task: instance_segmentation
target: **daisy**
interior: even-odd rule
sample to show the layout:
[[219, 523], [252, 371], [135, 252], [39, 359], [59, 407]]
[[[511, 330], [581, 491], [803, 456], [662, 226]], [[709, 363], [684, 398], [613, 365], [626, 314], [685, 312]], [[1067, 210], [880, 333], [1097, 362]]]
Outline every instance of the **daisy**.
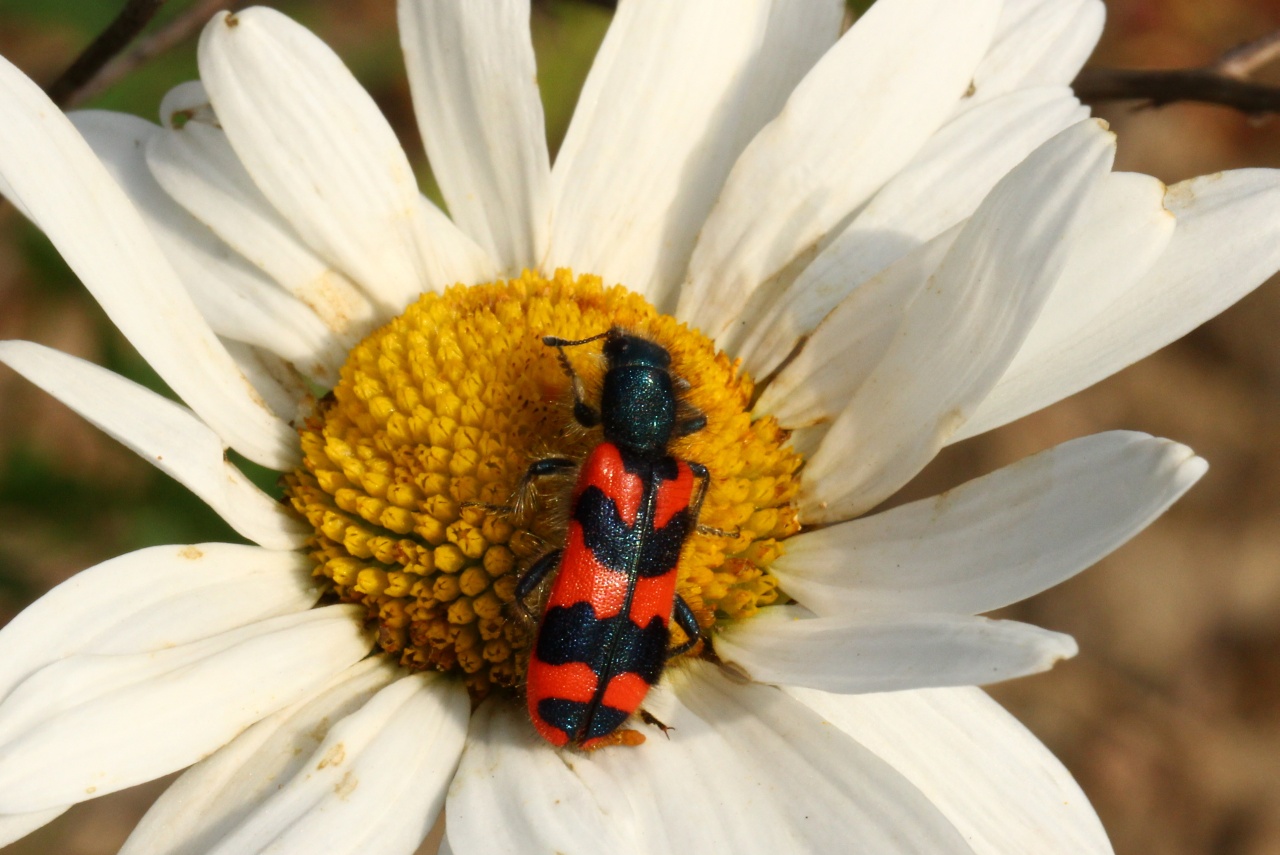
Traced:
[[[0, 359], [189, 487], [254, 545], [207, 544], [148, 548], [89, 569], [51, 591], [0, 632], [0, 842], [19, 838], [78, 802], [186, 768], [125, 844], [125, 853], [411, 852], [446, 811], [444, 852], [1109, 852], [1106, 837], [1082, 793], [1054, 757], [975, 685], [1039, 671], [1076, 651], [1069, 636], [979, 616], [1070, 578], [1143, 528], [1203, 474], [1205, 463], [1171, 441], [1120, 431], [1075, 440], [930, 499], [871, 514], [947, 444], [1009, 422], [1108, 376], [1214, 315], [1280, 268], [1277, 173], [1248, 169], [1166, 186], [1147, 176], [1110, 172], [1115, 142], [1066, 87], [1098, 39], [1103, 7], [1094, 0], [880, 0], [842, 37], [839, 0], [634, 0], [620, 4], [553, 168], [547, 152], [525, 1], [401, 0], [401, 33], [419, 125], [451, 216], [424, 199], [391, 128], [337, 57], [307, 30], [265, 7], [214, 18], [200, 39], [200, 79], [170, 91], [157, 124], [109, 112], [63, 116], [12, 65], [0, 64], [0, 190], [43, 229], [118, 326], [188, 406], [183, 407], [85, 362], [27, 342], [0, 343]], [[532, 630], [509, 608], [519, 572], [564, 533], [548, 489], [527, 517], [499, 513], [531, 460], [548, 453], [581, 457], [599, 435], [568, 429], [569, 381], [542, 335], [584, 338], [619, 325], [664, 345], [708, 426], [671, 447], [712, 472], [699, 532], [684, 546], [679, 587], [713, 646], [675, 661], [645, 707], [673, 729], [634, 747], [556, 751], [536, 736], [518, 696]], [[227, 449], [283, 473], [287, 506], [260, 492], [227, 458]], [[589, 352], [574, 361], [589, 395], [600, 377]]]

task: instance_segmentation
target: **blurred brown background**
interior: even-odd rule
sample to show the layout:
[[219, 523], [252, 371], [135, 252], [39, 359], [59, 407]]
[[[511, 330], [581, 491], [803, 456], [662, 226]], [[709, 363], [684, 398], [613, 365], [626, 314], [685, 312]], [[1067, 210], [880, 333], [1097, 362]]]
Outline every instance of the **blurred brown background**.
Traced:
[[[1000, 686], [994, 692], [1064, 759], [1097, 807], [1120, 855], [1277, 855], [1280, 851], [1280, 345], [1280, 282], [1272, 281], [1233, 309], [1169, 348], [1080, 395], [987, 436], [957, 446], [921, 478], [928, 485], [951, 485], [1076, 436], [1117, 427], [1140, 430], [1185, 441], [1211, 462], [1210, 472], [1190, 494], [1147, 532], [1084, 575], [1013, 610], [1008, 615], [1076, 635], [1082, 655], [1049, 674]], [[6, 369], [0, 367], [0, 624], [46, 589], [86, 566], [146, 544], [226, 539], [231, 532], [196, 500]], [[30, 338], [97, 361], [159, 388], [158, 383], [36, 232], [7, 207], [0, 211], [0, 339]], [[1185, 104], [1140, 112], [1127, 105], [1101, 105], [1098, 110], [1120, 134], [1119, 168], [1151, 173], [1168, 182], [1227, 168], [1280, 165], [1280, 120], [1258, 121], [1221, 108]], [[1183, 67], [1207, 64], [1236, 45], [1280, 28], [1280, 0], [1108, 0], [1108, 26], [1092, 64], [1125, 67]], [[396, 40], [393, 0], [302, 0], [274, 4], [314, 28], [339, 51], [382, 104], [411, 152], [420, 152]], [[0, 52], [41, 83], [50, 83], [121, 5], [99, 0], [0, 0]], [[558, 141], [610, 13], [589, 4], [558, 0], [535, 11], [535, 38], [551, 140]], [[114, 852], [162, 784], [152, 784], [85, 804], [6, 852], [84, 854]], [[161, 95], [172, 84], [195, 76], [193, 45], [187, 44], [160, 58], [89, 104], [154, 116]], [[158, 23], [190, 4], [173, 0]]]

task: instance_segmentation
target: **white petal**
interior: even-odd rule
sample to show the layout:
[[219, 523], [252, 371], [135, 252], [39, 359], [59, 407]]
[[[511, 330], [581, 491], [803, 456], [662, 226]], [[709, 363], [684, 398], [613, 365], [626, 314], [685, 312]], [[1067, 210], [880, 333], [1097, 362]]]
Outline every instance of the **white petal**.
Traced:
[[671, 677], [677, 691], [666, 695], [658, 716], [672, 728], [668, 739], [648, 727], [649, 739], [640, 747], [608, 749], [585, 755], [554, 751], [538, 741], [526, 719], [512, 708], [491, 704], [481, 709], [449, 799], [447, 833], [452, 851], [498, 853], [602, 853], [732, 852], [747, 855], [844, 852], [969, 854], [952, 825], [894, 770], [782, 692], [766, 686], [731, 684], [710, 665], [692, 662]]
[[766, 686], [731, 683], [719, 670], [705, 663], [693, 663], [686, 678], [673, 680], [680, 708], [669, 723], [676, 727], [669, 742], [657, 736], [635, 753], [615, 752], [602, 757], [603, 765], [614, 765], [621, 780], [647, 783], [653, 792], [639, 799], [640, 826], [657, 843], [667, 836], [672, 846], [651, 845], [646, 852], [737, 852], [776, 855], [780, 853], [917, 853], [970, 855], [970, 849], [951, 823], [901, 774], [780, 691]]
[[976, 855], [1007, 855], [1011, 853], [1040, 853], [1044, 855], [1110, 855], [1112, 851], [1104, 830], [1086, 797], [1061, 763], [1023, 726], [980, 689], [963, 687], [880, 694], [843, 696], [793, 688], [787, 691], [902, 773], [957, 826]]
[[0, 815], [0, 846], [5, 846], [29, 834], [52, 821], [65, 812], [71, 806], [65, 806], [29, 813]]
[[467, 285], [489, 281], [497, 277], [499, 266], [482, 248], [466, 235], [425, 195], [418, 194], [417, 205], [422, 229], [419, 241], [427, 261], [426, 280], [419, 292], [430, 290], [439, 291], [455, 284]]
[[530, 30], [530, 0], [480, 4], [466, 0], [400, 0], [398, 7], [401, 39], [416, 115], [437, 182], [458, 225], [491, 254], [508, 275], [519, 275], [522, 268], [535, 268], [545, 252], [550, 219], [550, 163]]
[[593, 65], [553, 171], [554, 220], [547, 269], [564, 266], [601, 275], [607, 285], [619, 282], [661, 304], [683, 277], [696, 238], [736, 158], [759, 129], [776, 115], [790, 91], [837, 38], [842, 4], [826, 0], [710, 0], [645, 0], [621, 4]]
[[[223, 344], [253, 386], [276, 414], [293, 423], [301, 423], [312, 414], [315, 401], [306, 380], [286, 362], [277, 355], [234, 340], [224, 339]], [[336, 377], [326, 371], [318, 375], [324, 377]]]
[[159, 187], [147, 166], [145, 152], [149, 140], [163, 132], [159, 127], [130, 115], [101, 111], [89, 111], [72, 114], [73, 123], [127, 194], [215, 332], [224, 337], [266, 348], [304, 369], [321, 368], [323, 376], [335, 377], [343, 356], [321, 322], [311, 310], [253, 270], [210, 231], [184, 211]]
[[83, 653], [51, 663], [28, 677], [8, 695], [0, 709], [0, 810], [9, 813], [39, 811], [122, 789], [189, 765], [230, 741], [247, 726], [315, 690], [335, 674], [367, 654], [371, 643], [361, 628], [363, 609], [353, 605], [340, 605], [280, 616], [188, 643], [142, 653]]
[[424, 291], [460, 282], [482, 281], [489, 272], [482, 251], [422, 199], [408, 160], [388, 123], [339, 58], [309, 31], [272, 9], [258, 6], [233, 15], [220, 14], [203, 30], [199, 50], [200, 74], [231, 144], [256, 185], [316, 251], [351, 275], [385, 310], [396, 313]]
[[1078, 649], [1072, 637], [1022, 623], [951, 614], [865, 612], [831, 617], [791, 619], [803, 610], [777, 606], [765, 614], [740, 622], [716, 637], [716, 653], [722, 660], [759, 682], [808, 687], [836, 693], [859, 693], [960, 685], [987, 684], [1048, 670], [1059, 660], [1074, 656]]
[[2, 196], [20, 212], [23, 216], [29, 220], [33, 220], [34, 218], [29, 210], [24, 207], [21, 200], [17, 195], [13, 188], [9, 185], [5, 179], [2, 171], [0, 171], [0, 196]]
[[331, 727], [319, 746], [295, 774], [281, 782], [253, 813], [207, 851], [227, 855], [249, 852], [276, 853], [379, 853], [411, 855], [434, 825], [463, 748], [469, 710], [467, 693], [462, 684], [437, 674], [418, 674], [400, 679], [378, 692], [369, 702]]
[[1089, 386], [1166, 345], [1230, 306], [1280, 269], [1280, 181], [1280, 170], [1249, 169], [1217, 173], [1172, 185], [1164, 195], [1164, 205], [1177, 219], [1172, 240], [1149, 271], [1103, 305], [1086, 301], [1084, 309], [1065, 316], [1068, 322], [1055, 323], [1056, 317], [1046, 317], [1043, 338], [1037, 336], [1037, 349], [1019, 357], [955, 439], [990, 429], [1037, 410]]
[[1148, 273], [1167, 249], [1176, 229], [1176, 216], [1165, 207], [1166, 186], [1153, 177], [1130, 173], [1109, 174], [1090, 205], [1091, 213], [1071, 237], [1068, 262], [1042, 312], [1010, 366], [968, 422], [949, 440], [953, 443], [1024, 415], [1018, 408], [1030, 378], [1066, 344], [1075, 341]]
[[244, 537], [271, 549], [294, 549], [305, 540], [306, 527], [275, 500], [265, 494], [226, 459], [223, 441], [191, 411], [145, 388], [96, 365], [33, 343], [12, 341], [0, 343], [0, 360], [195, 493]]
[[114, 322], [162, 378], [230, 445], [259, 464], [283, 470], [293, 467], [298, 457], [297, 437], [290, 427], [273, 415], [240, 372], [199, 313], [139, 215], [67, 119], [36, 86], [5, 60], [0, 60], [0, 155], [0, 173], [20, 207], [29, 213]]
[[188, 643], [265, 619], [310, 609], [321, 593], [311, 576], [312, 562], [302, 553], [269, 551], [252, 546], [214, 543], [189, 546], [156, 546], [124, 555], [82, 571], [51, 590], [0, 629], [0, 700], [35, 671], [74, 654], [120, 654], [143, 653]]
[[938, 131], [910, 163], [888, 183], [776, 301], [768, 314], [758, 320], [753, 318], [746, 341], [734, 350], [754, 376], [766, 376], [817, 323], [850, 292], [900, 257], [970, 216], [995, 183], [1040, 145], [1065, 128], [1087, 117], [1088, 112], [1065, 87], [1041, 87], [1018, 91], [993, 100], [953, 120]]
[[1063, 236], [1071, 233], [1094, 189], [1107, 173], [1114, 154], [1114, 137], [1091, 119], [1069, 128], [1038, 149], [995, 187], [966, 225], [941, 266], [913, 304], [890, 349], [836, 420], [802, 473], [801, 512], [806, 523], [836, 521], [858, 515], [884, 500], [921, 469], [990, 391], [1018, 351], [1068, 258]]
[[999, 0], [982, 0], [961, 4], [945, 0], [878, 0], [799, 85], [779, 116], [756, 136], [734, 167], [698, 240], [677, 316], [715, 338], [736, 324], [756, 288], [805, 253], [813, 253], [824, 236], [908, 162], [954, 108], [992, 36], [1000, 6]]
[[119, 855], [176, 855], [208, 851], [240, 825], [287, 781], [310, 770], [312, 757], [335, 723], [358, 711], [381, 689], [402, 675], [398, 667], [383, 656], [364, 659], [341, 673], [319, 693], [263, 719], [208, 758], [190, 768], [163, 793], [130, 835]]
[[871, 279], [862, 283], [821, 321], [792, 360], [767, 384], [754, 409], [754, 415], [773, 414], [784, 428], [793, 429], [829, 422], [847, 406], [853, 395], [882, 362], [917, 297], [922, 292], [958, 238], [963, 224], [958, 224], [903, 256]]
[[1208, 465], [1185, 446], [1143, 434], [1115, 431], [1068, 442], [936, 496], [864, 518], [803, 533], [787, 540], [786, 551], [770, 568], [786, 592], [820, 616], [846, 614], [861, 610], [981, 613], [1012, 604], [1062, 582], [1108, 554], [1150, 523], [1202, 476]]
[[460, 765], [448, 792], [446, 833], [453, 852], [522, 855], [546, 852], [577, 855], [643, 853], [634, 840], [635, 828], [628, 805], [627, 782], [615, 781], [599, 771], [592, 758], [553, 749], [538, 736], [524, 711], [503, 698], [491, 698], [474, 713]]
[[1065, 85], [1073, 81], [1101, 35], [1105, 18], [1105, 7], [1102, 0], [1005, 0], [996, 37], [988, 53], [974, 75], [974, 94], [962, 107], [1023, 87], [1045, 85]]
[[220, 128], [192, 119], [178, 128], [168, 128], [149, 142], [146, 152], [148, 167], [165, 192], [247, 260], [316, 312], [340, 341], [353, 344], [382, 318], [365, 295], [345, 276], [311, 250], [255, 186]]

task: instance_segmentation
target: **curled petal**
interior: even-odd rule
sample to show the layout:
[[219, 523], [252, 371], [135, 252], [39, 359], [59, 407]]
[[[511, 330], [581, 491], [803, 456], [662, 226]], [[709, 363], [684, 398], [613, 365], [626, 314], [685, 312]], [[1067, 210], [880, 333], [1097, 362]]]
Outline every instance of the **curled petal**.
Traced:
[[229, 143], [212, 110], [207, 104], [208, 120], [190, 118], [178, 127], [168, 126], [148, 140], [144, 155], [151, 174], [167, 194], [248, 262], [312, 310], [339, 342], [349, 345], [373, 327], [381, 316], [369, 298], [350, 279], [311, 249], [255, 185]]
[[1037, 147], [1059, 132], [1089, 115], [1066, 87], [1038, 87], [1015, 91], [970, 110], [940, 128], [909, 163], [885, 185], [778, 298], [735, 350], [755, 377], [766, 376], [792, 352], [796, 342], [811, 331], [826, 314], [888, 266], [971, 216], [994, 185]]
[[222, 337], [268, 349], [313, 375], [331, 380], [343, 358], [329, 332], [311, 309], [262, 276], [210, 231], [167, 196], [151, 174], [144, 155], [149, 142], [164, 134], [162, 129], [136, 117], [103, 111], [89, 111], [72, 114], [73, 122], [129, 196], [213, 329]]
[[493, 269], [481, 250], [420, 195], [410, 164], [391, 128], [374, 103], [332, 50], [307, 30], [273, 9], [258, 7], [215, 17], [201, 35], [199, 54], [201, 76], [232, 145], [256, 185], [314, 249], [348, 273], [389, 312], [398, 312], [425, 290], [484, 280]]

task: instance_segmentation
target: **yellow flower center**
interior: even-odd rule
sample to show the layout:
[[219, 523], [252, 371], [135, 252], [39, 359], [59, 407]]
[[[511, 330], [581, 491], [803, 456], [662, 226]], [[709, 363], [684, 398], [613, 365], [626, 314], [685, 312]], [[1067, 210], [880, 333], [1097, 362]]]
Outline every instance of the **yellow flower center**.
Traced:
[[[474, 696], [521, 682], [535, 628], [512, 604], [518, 577], [538, 556], [563, 543], [572, 483], [540, 484], [528, 507], [506, 512], [530, 463], [545, 456], [582, 459], [601, 438], [599, 429], [585, 430], [573, 423], [571, 382], [542, 336], [583, 339], [617, 326], [651, 339], [671, 352], [673, 374], [689, 384], [681, 398], [707, 416], [706, 428], [671, 443], [672, 455], [707, 466], [711, 476], [697, 531], [684, 546], [678, 572], [678, 591], [693, 609], [702, 629], [749, 616], [780, 597], [767, 565], [781, 553], [781, 540], [799, 530], [794, 500], [801, 457], [785, 446], [787, 435], [770, 417], [751, 421], [752, 380], [710, 342], [622, 287], [603, 288], [598, 277], [559, 272], [549, 279], [527, 272], [520, 278], [428, 294], [353, 349], [336, 386], [300, 431], [304, 465], [285, 479], [291, 503], [316, 530], [311, 545], [317, 571], [341, 601], [362, 603], [378, 629], [380, 646], [409, 668], [461, 672]], [[598, 343], [567, 351], [590, 402], [596, 402], [604, 368]], [[684, 640], [673, 625], [673, 642]]]

